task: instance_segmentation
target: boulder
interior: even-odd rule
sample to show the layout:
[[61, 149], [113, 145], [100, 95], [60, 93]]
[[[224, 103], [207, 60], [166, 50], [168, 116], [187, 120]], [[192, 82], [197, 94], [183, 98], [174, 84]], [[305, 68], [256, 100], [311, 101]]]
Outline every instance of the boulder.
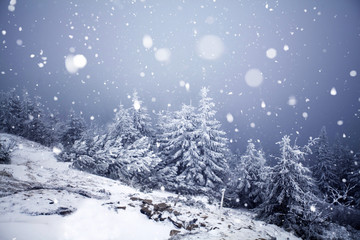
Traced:
[[154, 204], [154, 210], [156, 211], [160, 211], [162, 212], [168, 209], [170, 209], [170, 206], [165, 203], [161, 203], [157, 204]]
[[146, 215], [146, 217], [147, 215], [150, 220], [151, 218], [154, 214], [152, 210], [151, 210], [149, 206], [143, 205], [140, 210], [141, 213]]

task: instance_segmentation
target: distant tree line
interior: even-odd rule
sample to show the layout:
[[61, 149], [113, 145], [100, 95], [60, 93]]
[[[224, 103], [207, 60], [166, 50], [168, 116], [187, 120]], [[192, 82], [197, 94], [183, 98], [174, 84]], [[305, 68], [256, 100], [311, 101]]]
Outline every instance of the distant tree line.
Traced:
[[[312, 139], [303, 147], [291, 142], [290, 136], [285, 136], [277, 143], [280, 151], [276, 158], [276, 166], [267, 165], [267, 155], [250, 139], [245, 152], [233, 154], [228, 147], [228, 141], [219, 121], [215, 117], [216, 113], [215, 106], [207, 88], [202, 88], [197, 106], [183, 104], [180, 110], [172, 112], [165, 111], [158, 114], [156, 124], [153, 125], [146, 107], [135, 90], [132, 97], [134, 106], [127, 108], [120, 104], [111, 123], [105, 127], [87, 127], [83, 118], [72, 110], [64, 123], [55, 115], [45, 111], [38, 98], [31, 99], [25, 91], [21, 98], [13, 92], [0, 94], [0, 131], [21, 136], [48, 146], [57, 146], [63, 151], [57, 156], [60, 161], [71, 161], [74, 168], [118, 180], [132, 186], [147, 190], [163, 188], [179, 194], [206, 195], [212, 200], [220, 198], [221, 189], [226, 189], [225, 204], [230, 207], [246, 207], [255, 211], [259, 219], [275, 224], [293, 232], [300, 237], [311, 239], [322, 238], [331, 218], [331, 213], [338, 205], [350, 209], [360, 209], [360, 153], [355, 153], [346, 147], [338, 139], [332, 147], [328, 140], [325, 127], [322, 128], [318, 138]], [[309, 161], [311, 155], [315, 161]]]
[[21, 97], [13, 91], [5, 92], [0, 92], [0, 132], [12, 134], [20, 136], [47, 146], [51, 146], [61, 144], [66, 149], [70, 148], [76, 140], [80, 138], [85, 130], [86, 126], [84, 119], [71, 110], [69, 116], [65, 122], [60, 121], [58, 114], [45, 109], [41, 102], [41, 98], [37, 97], [31, 98], [29, 94], [25, 89]]

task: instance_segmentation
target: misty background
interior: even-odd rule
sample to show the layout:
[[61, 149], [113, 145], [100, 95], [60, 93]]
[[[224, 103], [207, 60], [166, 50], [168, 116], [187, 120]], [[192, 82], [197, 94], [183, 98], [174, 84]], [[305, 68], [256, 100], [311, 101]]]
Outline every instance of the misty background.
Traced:
[[44, 1], [0, 1], [0, 90], [7, 91], [14, 89], [20, 96], [24, 88], [28, 90], [31, 96], [40, 96], [42, 102], [52, 111], [58, 110], [63, 117], [72, 109], [82, 113], [88, 123], [107, 124], [114, 116], [114, 111], [121, 103], [128, 107], [132, 106], [132, 94], [135, 88], [155, 122], [157, 112], [164, 110], [179, 110], [182, 103], [198, 105], [200, 87], [208, 85], [218, 111], [216, 115], [231, 142], [230, 148], [244, 150], [248, 139], [259, 140], [265, 152], [277, 152], [276, 142], [285, 134], [296, 136], [303, 143], [310, 136], [317, 137], [322, 126], [326, 126], [330, 139], [334, 140], [336, 135], [342, 138], [355, 151], [359, 150], [360, 128], [360, 4], [357, 0], [335, 1], [184, 1]]

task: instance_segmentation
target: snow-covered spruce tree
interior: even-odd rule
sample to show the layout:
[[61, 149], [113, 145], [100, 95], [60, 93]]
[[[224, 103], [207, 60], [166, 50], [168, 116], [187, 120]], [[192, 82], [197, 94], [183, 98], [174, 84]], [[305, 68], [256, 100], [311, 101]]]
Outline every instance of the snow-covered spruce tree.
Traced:
[[225, 136], [225, 132], [220, 129], [221, 125], [219, 121], [215, 119], [216, 112], [214, 109], [215, 105], [212, 99], [208, 96], [209, 88], [203, 87], [200, 92], [201, 97], [198, 108], [198, 128], [197, 133], [199, 137], [198, 148], [201, 161], [201, 172], [205, 187], [213, 190], [220, 195], [220, 189], [224, 187], [228, 176], [228, 165], [226, 159], [227, 152], [229, 151], [227, 146], [228, 140]]
[[350, 186], [349, 185], [349, 184], [351, 173], [353, 170], [354, 162], [354, 158], [353, 154], [349, 148], [343, 145], [339, 137], [338, 136], [333, 147], [334, 160], [336, 164], [336, 173], [337, 177], [336, 179], [337, 185], [334, 187], [339, 190], [343, 190]]
[[12, 134], [19, 135], [22, 131], [23, 128], [22, 123], [23, 121], [21, 111], [21, 101], [19, 96], [14, 93], [14, 91], [11, 91], [7, 93], [1, 93], [0, 124], [0, 131]]
[[12, 144], [6, 143], [11, 141], [9, 140], [0, 139], [0, 164], [10, 164], [11, 162], [11, 152], [13, 145], [16, 145], [13, 142]]
[[70, 152], [75, 154], [76, 156], [80, 155], [84, 155], [93, 156], [95, 153], [94, 149], [96, 141], [97, 140], [99, 136], [98, 135], [94, 135], [96, 134], [94, 129], [92, 128], [90, 128], [83, 131], [80, 138], [79, 139], [75, 141], [70, 150]]
[[121, 138], [120, 143], [125, 147], [133, 143], [138, 139], [139, 139], [141, 134], [139, 130], [135, 127], [134, 122], [132, 118], [129, 113], [129, 110], [124, 108], [125, 107], [121, 104], [120, 104], [112, 123], [109, 127], [108, 132], [108, 140], [115, 140], [120, 137]]
[[329, 146], [329, 144], [326, 129], [325, 127], [322, 127], [318, 140], [314, 147], [314, 151], [316, 160], [316, 163], [312, 166], [311, 171], [312, 169], [314, 179], [320, 190], [323, 194], [328, 195], [330, 188], [334, 188], [336, 185], [336, 176], [335, 169], [336, 165], [334, 162], [334, 157]]
[[279, 162], [273, 167], [271, 175], [272, 180], [268, 188], [267, 197], [264, 203], [261, 204], [257, 210], [258, 214], [258, 218], [265, 221], [282, 227], [289, 231], [293, 231], [297, 235], [305, 239], [314, 238], [319, 238], [321, 233], [321, 225], [323, 221], [320, 213], [316, 211], [316, 205], [318, 201], [313, 192], [315, 184], [311, 176], [311, 172], [308, 168], [303, 166], [301, 162], [305, 160], [305, 157], [308, 153], [309, 146], [314, 144], [314, 140], [310, 140], [306, 148], [301, 148], [297, 145], [291, 146], [289, 136], [284, 136], [281, 141], [277, 143], [280, 147], [281, 156], [277, 158]]
[[22, 99], [12, 91], [8, 93], [1, 93], [0, 98], [0, 131], [6, 132], [12, 134], [24, 137], [30, 140], [38, 142], [42, 144], [49, 145], [54, 142], [54, 138], [51, 131], [52, 127], [50, 122], [48, 121], [48, 117], [45, 113], [44, 109], [39, 100], [39, 97], [35, 98], [35, 101], [31, 100], [27, 93], [23, 95], [23, 99]]
[[[129, 109], [125, 109], [121, 103], [113, 121], [109, 126], [105, 133], [94, 138], [93, 137], [92, 148], [87, 151], [93, 153], [91, 157], [93, 158], [96, 166], [101, 166], [101, 172], [114, 179], [118, 179], [128, 183], [138, 183], [143, 181], [159, 160], [152, 150], [152, 137], [144, 135], [151, 132], [149, 126], [152, 126], [146, 121], [149, 120], [146, 111], [141, 112], [142, 106], [139, 105]], [[135, 123], [139, 123], [138, 128], [135, 127]], [[106, 164], [108, 169], [104, 171]]]
[[149, 115], [145, 106], [143, 106], [143, 102], [139, 99], [138, 94], [136, 90], [134, 90], [132, 98], [133, 106], [130, 110], [129, 114], [132, 119], [133, 123], [133, 125], [141, 134], [143, 136], [153, 137], [154, 133], [152, 128], [151, 119]]
[[151, 141], [149, 137], [143, 136], [132, 144], [125, 148], [120, 148], [119, 155], [109, 166], [109, 176], [114, 179], [118, 179], [128, 183], [132, 185], [141, 183], [141, 182], [145, 181], [146, 183], [150, 173], [153, 169], [160, 161], [156, 154], [151, 150]]
[[27, 139], [49, 146], [53, 142], [54, 138], [53, 138], [50, 124], [49, 120], [46, 116], [43, 105], [40, 102], [40, 97], [35, 97], [34, 103], [29, 99], [22, 101], [23, 105], [27, 105], [27, 110], [28, 110], [27, 114], [23, 117], [24, 121], [23, 124], [24, 128], [26, 125], [26, 132], [23, 133]]
[[181, 110], [176, 112], [171, 116], [162, 116], [162, 120], [160, 120], [160, 128], [162, 129], [162, 133], [160, 137], [160, 149], [163, 162], [157, 167], [161, 169], [157, 171], [157, 181], [167, 189], [172, 191], [195, 194], [200, 192], [200, 188], [204, 186], [206, 182], [203, 177], [202, 172], [205, 167], [203, 162], [201, 161], [197, 144], [199, 140], [196, 118], [195, 108], [192, 106], [183, 104]]
[[247, 148], [245, 154], [240, 157], [240, 163], [236, 167], [235, 171], [238, 179], [236, 189], [236, 193], [239, 203], [244, 206], [244, 205], [250, 208], [254, 208], [263, 202], [265, 198], [265, 186], [268, 176], [268, 168], [264, 166], [266, 161], [262, 150], [257, 150], [254, 143], [249, 139]]
[[80, 115], [76, 114], [74, 110], [72, 109], [71, 108], [70, 113], [68, 119], [63, 127], [64, 127], [63, 131], [61, 135], [61, 143], [62, 143], [66, 150], [70, 149], [75, 142], [75, 141], [80, 139], [82, 135], [82, 134], [86, 129], [85, 121], [84, 120]]

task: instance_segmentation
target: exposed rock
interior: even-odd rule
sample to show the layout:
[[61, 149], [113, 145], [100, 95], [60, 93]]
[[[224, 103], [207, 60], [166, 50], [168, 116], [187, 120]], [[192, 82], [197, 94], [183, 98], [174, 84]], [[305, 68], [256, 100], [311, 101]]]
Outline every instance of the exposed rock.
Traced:
[[130, 197], [130, 200], [135, 201], [142, 201], [143, 199], [136, 197]]
[[183, 215], [181, 213], [175, 210], [174, 212], [173, 210], [173, 214], [176, 216], [178, 216]]
[[153, 211], [148, 207], [150, 206], [147, 206], [143, 205], [140, 210], [141, 213], [146, 215], [146, 217], [147, 215], [150, 220], [151, 218], [154, 214]]
[[144, 199], [142, 200], [143, 204], [146, 204], [153, 205], [152, 202], [152, 200], [148, 199]]
[[66, 216], [71, 214], [77, 210], [74, 208], [60, 207], [55, 210], [54, 210], [47, 212], [23, 212], [33, 216], [44, 215], [53, 215], [58, 214], [56, 215]]
[[116, 211], [118, 209], [126, 210], [126, 206], [115, 206]]
[[54, 212], [57, 214], [62, 216], [66, 216], [72, 214], [74, 211], [74, 209], [70, 209], [65, 207], [61, 207], [59, 208]]
[[168, 217], [168, 220], [173, 223], [173, 225], [177, 227], [178, 228], [182, 228], [183, 226], [183, 224], [178, 222], [177, 222], [170, 217]]
[[166, 210], [170, 208], [170, 206], [165, 203], [161, 203], [157, 204], [154, 204], [154, 210], [157, 211], [161, 211], [161, 212]]
[[170, 234], [171, 237], [178, 234], [179, 233], [181, 232], [177, 230], [172, 230], [171, 229]]
[[191, 224], [187, 226], [186, 229], [186, 230], [190, 231], [195, 230], [193, 229], [200, 227], [196, 224]]

